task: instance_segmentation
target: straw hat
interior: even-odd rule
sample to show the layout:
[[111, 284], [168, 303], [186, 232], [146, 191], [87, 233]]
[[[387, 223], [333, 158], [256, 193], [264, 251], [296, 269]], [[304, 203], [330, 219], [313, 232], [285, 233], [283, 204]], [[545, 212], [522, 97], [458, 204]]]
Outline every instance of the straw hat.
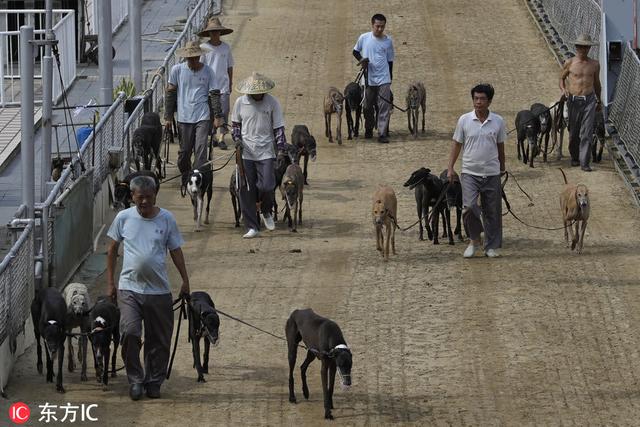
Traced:
[[586, 34], [582, 33], [584, 34], [580, 34], [576, 40], [572, 42], [574, 45], [579, 46], [596, 46], [599, 44], [597, 41], [593, 41], [590, 35]]
[[178, 49], [176, 53], [180, 56], [185, 58], [194, 57], [198, 57], [202, 56], [206, 54], [206, 52], [202, 50], [198, 42], [196, 41], [188, 41], [185, 47]]
[[227, 28], [222, 25], [218, 17], [213, 17], [208, 20], [206, 27], [198, 33], [198, 36], [203, 37], [209, 37], [209, 31], [220, 31], [220, 35], [226, 35], [232, 33], [234, 29]]
[[275, 85], [275, 82], [269, 78], [263, 75], [256, 72], [253, 72], [251, 76], [239, 82], [235, 88], [237, 92], [250, 95], [255, 94], [262, 94], [267, 93], [274, 89]]

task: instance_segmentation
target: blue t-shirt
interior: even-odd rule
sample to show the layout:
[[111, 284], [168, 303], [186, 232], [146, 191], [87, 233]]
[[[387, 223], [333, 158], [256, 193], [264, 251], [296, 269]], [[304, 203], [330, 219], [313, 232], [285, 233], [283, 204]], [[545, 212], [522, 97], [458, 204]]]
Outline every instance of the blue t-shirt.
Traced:
[[213, 70], [206, 64], [198, 71], [194, 71], [189, 68], [185, 61], [172, 67], [169, 77], [169, 83], [177, 87], [177, 121], [191, 124], [210, 119], [209, 105], [208, 100], [209, 92], [215, 88], [215, 78]]
[[359, 51], [363, 58], [369, 58], [368, 71], [368, 84], [371, 86], [379, 86], [383, 84], [391, 83], [391, 77], [388, 63], [394, 61], [394, 50], [392, 40], [390, 36], [384, 35], [380, 38], [375, 37], [372, 32], [361, 34], [353, 50]]
[[166, 266], [166, 256], [168, 250], [174, 250], [182, 246], [184, 241], [180, 233], [174, 215], [162, 208], [154, 218], [145, 218], [140, 215], [135, 206], [118, 213], [107, 234], [113, 241], [124, 242], [123, 257], [123, 264], [119, 282], [119, 289], [143, 294], [156, 295], [171, 293]]

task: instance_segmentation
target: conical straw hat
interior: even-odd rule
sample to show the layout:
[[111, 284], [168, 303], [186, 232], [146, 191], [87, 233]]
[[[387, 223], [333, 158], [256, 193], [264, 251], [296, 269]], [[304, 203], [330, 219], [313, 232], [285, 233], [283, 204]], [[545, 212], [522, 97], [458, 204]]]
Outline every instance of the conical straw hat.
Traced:
[[274, 89], [275, 85], [275, 82], [269, 78], [263, 75], [256, 72], [253, 72], [251, 76], [239, 82], [235, 88], [237, 92], [244, 94], [262, 94], [267, 93]]
[[194, 57], [198, 57], [202, 56], [207, 53], [201, 49], [199, 43], [196, 41], [188, 41], [185, 47], [178, 49], [176, 53], [180, 56], [185, 58]]
[[198, 36], [203, 37], [209, 37], [209, 31], [220, 31], [220, 35], [226, 35], [232, 33], [234, 30], [223, 26], [220, 21], [218, 17], [213, 17], [208, 20], [206, 27], [198, 33]]

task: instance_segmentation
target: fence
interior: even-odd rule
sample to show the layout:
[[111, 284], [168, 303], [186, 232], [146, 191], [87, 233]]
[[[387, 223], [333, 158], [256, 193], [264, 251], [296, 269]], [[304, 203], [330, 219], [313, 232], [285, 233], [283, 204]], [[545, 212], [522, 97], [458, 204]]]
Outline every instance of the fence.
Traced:
[[[531, 2], [534, 8], [538, 10], [545, 24], [551, 24], [557, 32], [557, 35], [552, 36], [552, 42], [565, 47], [563, 50], [567, 50], [575, 53], [573, 45], [569, 42], [576, 39], [578, 35], [584, 33], [589, 34], [595, 41], [600, 39], [602, 20], [602, 11], [598, 2], [594, 0], [532, 0]], [[599, 48], [595, 45], [590, 51], [589, 56], [596, 59], [599, 59]]]
[[[20, 104], [20, 78], [21, 72], [19, 64], [19, 26], [24, 25], [30, 25], [34, 27], [34, 39], [45, 39], [45, 10], [9, 10], [1, 9], [0, 14], [0, 107], [9, 106], [16, 106]], [[68, 88], [76, 78], [76, 52], [75, 41], [76, 37], [75, 14], [74, 10], [53, 10], [53, 31], [59, 41], [58, 48], [60, 55], [60, 64], [64, 89]], [[40, 68], [40, 72], [35, 74], [36, 93], [40, 92], [44, 65], [41, 60], [44, 55], [44, 46], [39, 46], [36, 61], [36, 69]], [[53, 94], [53, 102], [56, 103], [62, 98], [62, 88], [57, 71], [54, 69]]]
[[[128, 16], [128, 0], [111, 0], [112, 30], [114, 34], [120, 26], [124, 23]], [[100, 0], [87, 0], [85, 4], [86, 6], [86, 19], [88, 31], [87, 34], [97, 34], [98, 28], [96, 17], [100, 15], [98, 9]]]

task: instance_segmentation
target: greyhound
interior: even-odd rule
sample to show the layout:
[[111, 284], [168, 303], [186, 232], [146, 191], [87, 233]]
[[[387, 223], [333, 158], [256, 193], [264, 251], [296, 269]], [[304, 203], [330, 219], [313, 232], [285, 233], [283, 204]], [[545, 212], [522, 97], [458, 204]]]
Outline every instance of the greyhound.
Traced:
[[[71, 283], [64, 288], [63, 295], [67, 308], [66, 331], [69, 335], [74, 328], [79, 328], [82, 334], [79, 338], [78, 360], [81, 361], [81, 381], [87, 381], [87, 335], [90, 330], [90, 322], [89, 315], [91, 304], [91, 300], [86, 285], [79, 283]], [[68, 371], [73, 372], [75, 368], [72, 341], [72, 336], [67, 336], [68, 352]]]
[[[594, 134], [592, 146], [592, 159], [594, 163], [598, 163], [602, 160], [602, 156], [605, 143], [605, 128], [604, 117], [601, 111], [600, 112], [596, 111], [595, 115], [594, 130]], [[598, 142], [600, 145], [598, 150]]]
[[540, 125], [540, 134], [538, 146], [542, 149], [542, 142], [544, 138], [543, 162], [547, 162], [548, 146], [550, 135], [552, 128], [552, 121], [551, 114], [548, 107], [543, 104], [539, 103], [535, 103], [531, 105], [530, 110], [534, 115], [538, 117]]
[[[584, 236], [590, 214], [590, 205], [588, 188], [583, 184], [569, 184], [564, 171], [560, 169], [563, 176], [565, 185], [563, 190], [560, 194], [560, 204], [563, 218], [565, 242], [569, 245], [568, 232], [570, 231], [572, 236], [571, 247], [572, 250], [576, 249], [577, 253], [582, 253]], [[572, 221], [575, 222], [575, 235], [573, 232], [573, 226]]]
[[564, 131], [566, 127], [568, 130], [568, 105], [566, 102], [566, 97], [563, 95], [558, 102], [556, 109], [553, 116], [553, 141], [554, 145], [557, 144], [557, 149], [556, 160], [561, 160], [563, 156], [562, 151], [563, 142], [564, 136]]
[[130, 188], [130, 183], [132, 179], [138, 176], [148, 176], [154, 179], [156, 186], [156, 194], [159, 192], [160, 184], [158, 177], [154, 172], [147, 170], [143, 170], [141, 171], [137, 171], [129, 174], [120, 182], [116, 176], [115, 182], [113, 208], [117, 210], [129, 208], [132, 202], [132, 196]]
[[[392, 253], [396, 256], [395, 243], [395, 229], [398, 228], [397, 223], [397, 199], [395, 193], [391, 187], [387, 186], [381, 186], [374, 192], [373, 199], [372, 213], [376, 236], [376, 249], [381, 252], [384, 260], [388, 262], [389, 256], [389, 245], [391, 244]], [[386, 228], [386, 245], [383, 233], [383, 227]]]
[[426, 92], [423, 82], [415, 82], [410, 84], [407, 93], [406, 100], [408, 124], [409, 132], [413, 134], [414, 138], [417, 138], [418, 134], [418, 115], [421, 107], [422, 109], [422, 132], [425, 132]]
[[288, 218], [288, 225], [292, 232], [297, 232], [297, 225], [302, 223], [302, 206], [303, 200], [304, 178], [302, 170], [298, 164], [292, 164], [287, 167], [280, 186], [282, 197], [286, 203], [286, 207], [284, 219]]
[[236, 228], [240, 226], [239, 219], [240, 221], [241, 215], [240, 200], [239, 196], [238, 179], [239, 179], [237, 170], [234, 170], [230, 178], [229, 191], [232, 203], [234, 213], [235, 223]]
[[210, 164], [198, 169], [194, 169], [189, 175], [183, 191], [190, 195], [193, 208], [195, 226], [194, 231], [197, 232], [201, 231], [202, 220], [205, 198], [207, 203], [204, 219], [204, 224], [209, 224], [210, 205], [213, 193], [213, 175]]
[[64, 168], [64, 162], [62, 158], [61, 157], [57, 157], [53, 159], [51, 165], [52, 169], [51, 176], [51, 181], [57, 182], [61, 175]]
[[341, 376], [343, 388], [348, 389], [351, 385], [352, 355], [339, 326], [333, 321], [318, 315], [310, 309], [294, 310], [286, 322], [285, 331], [288, 347], [289, 375], [289, 402], [296, 403], [294, 390], [294, 378], [293, 373], [297, 356], [297, 351], [300, 341], [303, 341], [307, 349], [307, 356], [301, 367], [302, 390], [305, 399], [309, 399], [309, 390], [307, 385], [306, 372], [310, 363], [317, 357], [321, 362], [321, 375], [325, 412], [324, 419], [333, 419], [331, 412], [333, 408], [333, 394], [336, 370]]
[[[522, 110], [516, 114], [515, 124], [517, 131], [518, 160], [522, 159], [524, 164], [529, 163], [529, 167], [533, 167], [533, 158], [538, 155], [539, 151], [538, 142], [538, 137], [540, 133], [540, 122], [537, 116], [529, 110]], [[527, 141], [526, 151], [524, 143], [525, 138]]]
[[[430, 173], [430, 169], [424, 168], [420, 168], [412, 173], [411, 177], [403, 185], [415, 190], [416, 205], [419, 222], [419, 240], [424, 240], [422, 220], [424, 220], [424, 227], [427, 231], [428, 239], [433, 241], [434, 246], [439, 244], [438, 236], [439, 220], [440, 215], [443, 219], [443, 226], [449, 238], [449, 244], [454, 245], [453, 234], [451, 231], [450, 222], [446, 221], [445, 209], [447, 209], [447, 201], [440, 197], [444, 190], [445, 184], [440, 178]], [[431, 216], [431, 224], [429, 224], [429, 213], [430, 207], [432, 211]]]
[[116, 377], [116, 370], [115, 365], [117, 352], [120, 340], [119, 323], [120, 325], [120, 311], [117, 306], [110, 301], [105, 297], [99, 297], [96, 304], [91, 311], [91, 340], [94, 356], [96, 375], [97, 381], [102, 384], [104, 389], [108, 386], [109, 370], [110, 347], [112, 340], [114, 344], [113, 353], [111, 353], [111, 377]]
[[276, 157], [275, 170], [275, 178], [276, 186], [274, 189], [273, 203], [274, 215], [274, 221], [277, 221], [278, 217], [278, 212], [277, 197], [275, 197], [275, 191], [280, 188], [285, 173], [289, 165], [298, 163], [298, 147], [292, 144], [289, 144], [286, 151], [279, 151]]
[[[346, 118], [348, 130], [348, 140], [352, 140], [352, 136], [357, 138], [359, 134], [359, 130], [362, 111], [362, 104], [363, 94], [362, 89], [357, 82], [350, 82], [345, 88], [344, 93]], [[355, 116], [355, 124], [352, 115], [352, 110]]]
[[[461, 223], [463, 203], [462, 202], [462, 187], [458, 176], [454, 181], [450, 183], [448, 177], [446, 168], [440, 175], [440, 178], [444, 186], [447, 186], [446, 191], [446, 207], [444, 213], [446, 217], [442, 224], [447, 224], [448, 229], [445, 229], [443, 233], [443, 237], [447, 237], [448, 231], [450, 231], [450, 210], [455, 207], [456, 211], [456, 226], [453, 232], [453, 235], [458, 237], [459, 241], [464, 241], [462, 233], [462, 228]], [[451, 240], [449, 243], [454, 244]]]
[[331, 131], [331, 116], [334, 112], [337, 117], [336, 137], [339, 145], [342, 145], [341, 126], [343, 103], [344, 97], [336, 87], [330, 87], [327, 92], [324, 99], [325, 134], [331, 144], [333, 141], [333, 137]]
[[[209, 373], [208, 368], [210, 345], [215, 346], [218, 342], [220, 321], [213, 302], [210, 296], [205, 292], [191, 292], [189, 311], [189, 338], [192, 344], [192, 349], [194, 361], [194, 366], [198, 374], [197, 382], [206, 382], [203, 373]], [[203, 363], [201, 363], [200, 352], [200, 339], [204, 337], [204, 347]]]
[[64, 346], [66, 335], [66, 319], [67, 309], [64, 298], [56, 288], [48, 287], [37, 291], [31, 305], [31, 313], [37, 347], [37, 367], [38, 373], [42, 374], [43, 369], [42, 362], [42, 351], [40, 341], [40, 336], [44, 339], [46, 359], [46, 382], [53, 382], [53, 363], [57, 357], [58, 365], [56, 383], [56, 391], [62, 393], [66, 393], [62, 383], [63, 379], [62, 375], [64, 358]]
[[160, 148], [162, 137], [162, 128], [158, 113], [152, 112], [148, 112], [143, 115], [140, 126], [133, 133], [132, 141], [136, 170], [141, 171], [141, 161], [145, 170], [151, 170], [152, 164], [152, 160], [155, 159], [155, 166], [157, 175], [161, 177], [162, 169], [162, 161], [160, 155]]
[[308, 179], [307, 181], [308, 173], [307, 174], [309, 157], [313, 163], [316, 161], [317, 151], [317, 146], [315, 138], [311, 135], [307, 126], [303, 125], [295, 125], [292, 131], [291, 139], [292, 141], [292, 145], [297, 148], [297, 158], [295, 163], [299, 163], [300, 158], [304, 158], [303, 166], [304, 168], [304, 184], [308, 186]]

